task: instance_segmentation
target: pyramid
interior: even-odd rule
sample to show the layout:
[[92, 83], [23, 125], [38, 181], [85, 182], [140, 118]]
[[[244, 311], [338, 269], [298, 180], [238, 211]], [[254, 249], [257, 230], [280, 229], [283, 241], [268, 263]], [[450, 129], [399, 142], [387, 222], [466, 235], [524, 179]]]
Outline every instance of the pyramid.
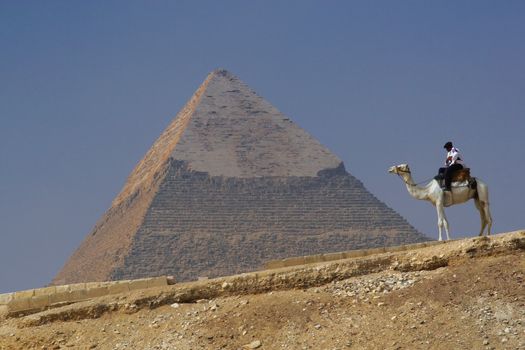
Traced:
[[239, 273], [259, 268], [265, 261], [287, 257], [418, 242], [428, 240], [397, 213], [372, 195], [360, 181], [346, 171], [342, 161], [314, 138], [226, 70], [216, 70], [209, 75], [135, 168], [107, 211], [53, 280], [54, 284], [125, 279], [170, 275], [181, 281]]

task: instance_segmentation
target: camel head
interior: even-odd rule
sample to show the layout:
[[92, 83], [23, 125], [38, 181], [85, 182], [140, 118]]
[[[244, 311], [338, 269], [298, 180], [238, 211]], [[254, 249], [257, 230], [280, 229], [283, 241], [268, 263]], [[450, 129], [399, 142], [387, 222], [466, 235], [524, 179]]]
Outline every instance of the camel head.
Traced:
[[390, 167], [388, 171], [390, 173], [400, 175], [400, 173], [410, 173], [410, 170], [408, 164], [401, 164], [399, 165]]

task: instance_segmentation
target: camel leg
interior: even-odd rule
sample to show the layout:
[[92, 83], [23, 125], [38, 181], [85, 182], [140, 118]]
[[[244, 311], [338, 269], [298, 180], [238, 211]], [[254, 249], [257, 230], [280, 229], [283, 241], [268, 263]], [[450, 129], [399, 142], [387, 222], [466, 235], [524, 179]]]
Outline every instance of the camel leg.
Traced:
[[438, 218], [438, 227], [439, 233], [438, 240], [441, 241], [442, 239], [442, 228], [444, 227], [447, 239], [447, 240], [451, 239], [449, 237], [449, 227], [444, 210], [443, 204], [441, 203], [436, 203], [436, 206]]
[[488, 228], [488, 232], [487, 235], [490, 235], [491, 233], [492, 219], [489, 206], [488, 191], [488, 189], [486, 185], [482, 185], [478, 184], [478, 198], [480, 207], [483, 212], [484, 218], [485, 218], [485, 222]]
[[438, 240], [441, 241], [442, 241], [442, 231], [441, 222], [439, 218], [438, 219]]
[[446, 235], [447, 240], [450, 240], [449, 231], [449, 224], [444, 212], [444, 209], [443, 211], [443, 216], [444, 224]]
[[488, 202], [481, 202], [482, 209], [483, 209], [486, 222], [488, 228], [487, 232], [487, 236], [488, 234], [490, 237], [492, 224], [492, 220], [491, 216]]
[[485, 216], [485, 212], [480, 202], [479, 198], [475, 198], [474, 202], [476, 207], [480, 214], [481, 224], [481, 229], [479, 235], [480, 236], [482, 236], [486, 226], [487, 226], [487, 221]]
[[436, 205], [437, 210], [438, 220], [437, 225], [438, 223], [438, 240], [441, 241], [442, 241], [442, 217], [441, 217], [439, 208]]

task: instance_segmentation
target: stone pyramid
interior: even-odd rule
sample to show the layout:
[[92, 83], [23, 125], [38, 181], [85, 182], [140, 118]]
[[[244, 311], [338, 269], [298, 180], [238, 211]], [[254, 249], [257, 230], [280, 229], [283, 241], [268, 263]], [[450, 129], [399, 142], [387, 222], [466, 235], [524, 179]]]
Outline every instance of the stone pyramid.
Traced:
[[346, 171], [340, 159], [233, 75], [225, 70], [216, 70], [210, 74], [132, 172], [125, 185], [108, 210], [54, 279], [54, 284], [137, 278], [161, 275], [173, 275], [180, 281], [238, 273], [256, 269], [266, 261], [279, 258], [426, 241], [426, 237], [415, 230], [406, 220], [367, 191], [361, 182]]

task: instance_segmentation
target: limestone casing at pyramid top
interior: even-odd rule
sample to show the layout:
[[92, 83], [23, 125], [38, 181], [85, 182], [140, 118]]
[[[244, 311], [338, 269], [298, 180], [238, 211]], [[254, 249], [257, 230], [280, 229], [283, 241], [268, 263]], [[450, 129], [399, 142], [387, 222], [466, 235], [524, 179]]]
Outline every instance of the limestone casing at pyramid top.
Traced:
[[240, 177], [282, 176], [317, 176], [318, 171], [339, 167], [341, 160], [305, 131], [261, 97], [235, 76], [225, 70], [217, 70], [211, 73], [212, 77], [171, 156], [173, 159], [186, 161], [192, 170], [206, 172], [213, 176]]
[[116, 206], [129, 197], [142, 187], [146, 187], [152, 183], [155, 177], [162, 171], [172, 152], [180, 138], [198, 103], [207, 85], [212, 78], [212, 74], [209, 74], [190, 99], [150, 148], [146, 154], [136, 166], [129, 176], [123, 188], [113, 201], [112, 206]]
[[131, 173], [123, 189], [113, 202], [113, 207], [131, 196], [140, 188], [147, 188], [162, 171], [170, 157], [176, 160], [186, 161], [190, 169], [209, 173], [212, 176], [243, 177], [278, 176], [316, 176], [320, 170], [336, 168], [341, 164], [341, 160], [309, 134], [257, 94], [239, 79], [225, 69], [217, 69], [209, 74], [205, 80]]

